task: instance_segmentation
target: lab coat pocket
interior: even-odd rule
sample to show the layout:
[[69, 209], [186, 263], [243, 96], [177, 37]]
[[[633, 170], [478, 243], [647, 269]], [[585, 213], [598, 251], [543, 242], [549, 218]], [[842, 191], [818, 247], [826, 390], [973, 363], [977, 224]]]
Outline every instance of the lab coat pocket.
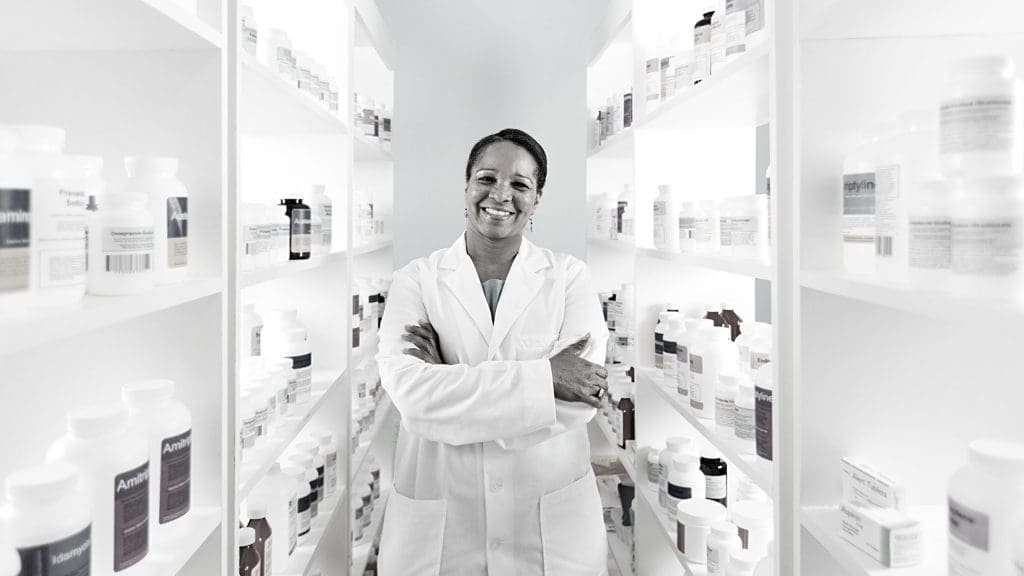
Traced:
[[424, 500], [408, 498], [393, 489], [385, 511], [379, 554], [379, 567], [381, 576], [399, 575], [404, 576], [438, 575], [440, 571], [446, 515], [446, 500]]
[[545, 576], [594, 576], [606, 573], [607, 544], [602, 507], [593, 471], [589, 469], [584, 476], [565, 487], [544, 495], [540, 498], [540, 520], [543, 551], [544, 571]]
[[558, 336], [557, 334], [532, 335], [528, 335], [520, 336], [517, 340], [516, 351], [518, 360], [534, 360], [546, 358], [551, 354], [555, 342]]

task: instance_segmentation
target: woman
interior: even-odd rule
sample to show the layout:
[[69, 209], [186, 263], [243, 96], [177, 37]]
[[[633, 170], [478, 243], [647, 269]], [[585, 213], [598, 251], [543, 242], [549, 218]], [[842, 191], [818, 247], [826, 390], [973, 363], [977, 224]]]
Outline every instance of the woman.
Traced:
[[543, 148], [524, 131], [507, 129], [482, 139], [472, 148], [466, 168], [466, 230], [451, 247], [417, 260], [396, 272], [381, 329], [378, 359], [383, 384], [402, 416], [395, 465], [394, 489], [385, 514], [379, 561], [381, 576], [435, 574], [480, 575], [598, 575], [606, 573], [606, 539], [599, 496], [591, 467], [586, 423], [593, 417], [607, 386], [603, 364], [607, 333], [598, 299], [584, 264], [575, 258], [540, 248], [523, 238], [523, 231], [539, 204], [547, 174], [547, 160]]

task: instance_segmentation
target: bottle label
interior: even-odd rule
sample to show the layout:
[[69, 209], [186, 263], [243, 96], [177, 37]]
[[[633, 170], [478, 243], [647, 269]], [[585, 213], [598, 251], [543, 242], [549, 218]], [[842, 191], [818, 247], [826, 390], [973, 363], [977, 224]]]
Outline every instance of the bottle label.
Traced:
[[666, 490], [666, 507], [670, 521], [675, 522], [677, 506], [682, 500], [692, 499], [692, 490], [690, 487], [680, 486], [668, 483]]
[[698, 245], [708, 245], [713, 243], [715, 238], [715, 232], [714, 227], [715, 223], [713, 219], [705, 217], [695, 219], [694, 238]]
[[645, 86], [646, 88], [646, 102], [657, 102], [660, 100], [661, 90], [660, 83], [661, 79], [660, 62], [660, 58], [653, 58], [647, 60], [645, 64], [646, 80]]
[[672, 97], [675, 94], [674, 73], [671, 57], [664, 57], [660, 59], [660, 96], [662, 100]]
[[772, 461], [772, 415], [773, 391], [759, 387], [755, 387], [755, 416], [756, 438], [756, 450], [759, 457], [766, 460]]
[[31, 206], [30, 201], [31, 191], [27, 189], [0, 188], [0, 293], [27, 290], [29, 286], [29, 272], [31, 232]]
[[272, 554], [273, 536], [271, 535], [264, 540], [263, 546], [264, 548], [262, 558], [262, 569], [261, 576], [272, 576]]
[[292, 73], [293, 63], [293, 59], [291, 49], [286, 47], [279, 46], [276, 50], [276, 57], [277, 71], [286, 75]]
[[311, 378], [312, 374], [311, 361], [311, 353], [300, 355], [287, 358], [292, 361], [292, 367], [295, 371], [296, 375], [295, 388], [295, 396], [307, 395], [311, 392], [312, 384]]
[[190, 509], [191, 449], [191, 438], [192, 434], [191, 429], [181, 434], [173, 437], [163, 439], [161, 451], [160, 501], [159, 520], [160, 524], [168, 523], [186, 514]]
[[706, 498], [710, 500], [723, 500], [727, 498], [727, 477], [725, 474], [718, 476], [705, 475], [706, 490]]
[[189, 217], [187, 197], [172, 197], [167, 199], [166, 213], [167, 247], [167, 262], [168, 268], [173, 269], [186, 267], [188, 263], [188, 223]]
[[321, 244], [330, 250], [333, 240], [333, 206], [331, 203], [321, 202], [318, 207], [321, 223]]
[[998, 277], [1013, 276], [1019, 272], [1021, 254], [1024, 247], [1024, 222], [1017, 218], [1008, 215], [994, 218], [958, 218], [952, 221], [952, 270], [954, 274], [971, 276]]
[[750, 351], [750, 362], [749, 367], [752, 373], [756, 373], [759, 368], [766, 364], [770, 363], [771, 358], [769, 353]]
[[256, 256], [260, 254], [262, 246], [260, 237], [263, 230], [263, 226], [253, 224], [243, 226], [243, 248], [245, 256]]
[[725, 30], [726, 56], [734, 56], [745, 52], [746, 22], [746, 11], [745, 9], [746, 1], [742, 0], [726, 0], [726, 17], [724, 23]]
[[1015, 99], [1009, 95], [993, 95], [989, 97], [979, 97], [944, 100], [940, 107], [940, 150], [942, 155], [978, 152], [1009, 151], [1013, 149], [1015, 128]]
[[699, 410], [704, 409], [702, 390], [703, 360], [702, 356], [690, 353], [689, 358], [690, 404], [692, 408]]
[[681, 241], [691, 241], [696, 239], [696, 233], [697, 219], [692, 217], [679, 217], [679, 237]]
[[20, 576], [89, 576], [91, 559], [91, 526], [88, 526], [79, 532], [71, 536], [58, 541], [39, 546], [17, 549], [21, 561], [21, 569]]
[[311, 508], [310, 494], [307, 494], [299, 498], [297, 510], [298, 518], [298, 527], [297, 534], [300, 536], [304, 535], [309, 532], [310, 528], [311, 515], [310, 506]]
[[243, 39], [246, 45], [254, 50], [257, 45], [258, 39], [258, 33], [257, 28], [249, 26], [247, 22], [243, 21], [242, 24], [242, 33]]
[[875, 255], [881, 258], [891, 258], [893, 254], [893, 244], [898, 234], [899, 218], [898, 208], [900, 204], [900, 166], [895, 164], [878, 167], [875, 172], [876, 187], [875, 202]]
[[655, 368], [661, 368], [663, 364], [662, 365], [664, 349], [663, 333], [659, 332], [655, 332], [655, 343], [654, 347], [655, 353]]
[[289, 556], [294, 551], [297, 545], [297, 539], [299, 523], [298, 510], [297, 511], [298, 499], [296, 498], [289, 498], [289, 504], [288, 543]]
[[114, 480], [114, 571], [120, 571], [133, 565], [144, 559], [148, 551], [149, 501], [149, 461], [137, 468], [117, 475]]
[[101, 244], [104, 261], [104, 270], [109, 273], [125, 275], [142, 274], [150, 271], [152, 267], [152, 257], [154, 245], [154, 229], [150, 227], [104, 227], [102, 231]]
[[35, 250], [38, 255], [38, 261], [34, 263], [33, 274], [39, 287], [84, 286], [86, 279], [86, 235], [88, 196], [84, 191], [62, 189], [55, 180], [45, 180], [35, 189], [36, 193], [34, 211], [42, 216], [34, 221]]
[[733, 243], [732, 233], [733, 219], [732, 217], [724, 216], [719, 218], [719, 235], [720, 245], [723, 247], [731, 247]]
[[663, 244], [667, 241], [667, 226], [666, 222], [667, 216], [667, 202], [663, 201], [655, 201], [653, 205], [653, 216], [654, 220], [653, 227], [653, 240], [656, 245]]
[[337, 468], [337, 462], [338, 456], [337, 452], [331, 452], [325, 455], [325, 475], [327, 494], [333, 494], [337, 488], [338, 475]]
[[763, 27], [763, 0], [748, 0], [746, 4], [746, 35], [750, 35], [760, 31]]
[[310, 252], [312, 244], [312, 231], [311, 210], [303, 208], [296, 208], [291, 211], [290, 247], [291, 253], [303, 253]]
[[988, 569], [995, 569], [994, 561], [989, 557], [990, 537], [990, 520], [988, 515], [964, 505], [949, 497], [948, 502], [948, 527], [949, 535], [948, 548], [949, 576], [986, 576], [991, 573]]
[[950, 217], [926, 218], [917, 218], [913, 217], [909, 219], [908, 240], [909, 264], [910, 268], [930, 270], [950, 270], [952, 265], [952, 223]]
[[721, 552], [725, 552], [725, 550], [721, 550], [707, 545], [706, 550], [707, 572], [708, 576], [724, 576], [724, 571], [720, 557]]
[[843, 201], [842, 234], [844, 243], [857, 244], [874, 244], [875, 188], [875, 172], [843, 174]]
[[660, 464], [656, 463], [649, 463], [648, 468], [648, 482], [653, 485], [657, 485], [660, 480], [661, 471]]
[[250, 340], [250, 356], [261, 356], [261, 336], [262, 326], [255, 326], [251, 329]]
[[756, 217], [740, 216], [742, 217], [731, 217], [729, 231], [731, 246], [736, 247], [757, 247], [759, 243], [758, 233], [759, 225], [759, 219]]
[[732, 428], [734, 424], [734, 419], [735, 405], [734, 400], [716, 397], [716, 401], [715, 420], [718, 425], [728, 428]]
[[754, 440], [755, 436], [755, 429], [754, 420], [755, 414], [753, 409], [744, 408], [737, 405], [734, 418], [734, 434], [736, 438], [746, 441]]

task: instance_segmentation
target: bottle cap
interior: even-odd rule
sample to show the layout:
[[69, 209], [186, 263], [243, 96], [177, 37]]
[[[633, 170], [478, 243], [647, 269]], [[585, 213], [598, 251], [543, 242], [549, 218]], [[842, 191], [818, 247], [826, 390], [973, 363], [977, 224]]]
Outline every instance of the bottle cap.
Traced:
[[738, 529], [732, 522], [723, 519], [723, 520], [716, 521], [711, 524], [711, 532], [713, 536], [720, 538], [725, 538], [738, 537]]
[[755, 528], [761, 528], [770, 529], [773, 524], [773, 504], [767, 501], [745, 500], [734, 504], [730, 508], [730, 516], [732, 521], [738, 526], [748, 530]]
[[317, 195], [324, 194], [326, 189], [326, 186], [322, 184], [315, 184], [311, 186], [311, 191], [313, 195]]
[[29, 152], [58, 153], [64, 148], [66, 141], [66, 130], [57, 127], [40, 125], [18, 125], [13, 127], [18, 139], [18, 146], [21, 150]]
[[687, 526], [709, 526], [726, 518], [727, 514], [726, 508], [721, 503], [711, 500], [695, 498], [683, 500], [677, 504], [677, 520]]
[[65, 170], [72, 175], [82, 177], [90, 177], [99, 176], [103, 170], [104, 161], [102, 157], [98, 156], [76, 155], [63, 155], [62, 160]]
[[1016, 475], [1024, 474], [1024, 444], [1001, 440], [982, 439], [973, 441], [969, 445], [969, 458], [972, 463], [991, 469]]
[[312, 433], [311, 435], [315, 440], [318, 443], [323, 446], [329, 445], [333, 440], [333, 433], [327, 430], [319, 430]]
[[254, 519], [261, 519], [266, 518], [267, 512], [267, 505], [265, 501], [257, 499], [251, 499], [247, 504], [246, 508], [249, 518]]
[[730, 567], [734, 567], [739, 570], [749, 572], [756, 568], [757, 563], [761, 560], [762, 556], [759, 551], [739, 548], [730, 551]]
[[147, 156], [129, 156], [124, 159], [125, 167], [129, 177], [136, 177], [145, 174], [172, 175], [177, 173], [179, 165], [178, 159], [173, 157]]
[[771, 361], [761, 366], [757, 369], [755, 378], [756, 382], [756, 387], [766, 390], [772, 390], [774, 381], [773, 368]]
[[239, 529], [237, 534], [239, 547], [244, 547], [253, 545], [255, 542], [255, 529], [247, 527]]
[[693, 442], [692, 438], [685, 436], [668, 437], [665, 442], [667, 449], [670, 453], [683, 453], [691, 446]]
[[78, 481], [79, 475], [78, 469], [72, 464], [65, 462], [56, 462], [49, 464], [17, 470], [7, 477], [5, 485], [7, 498], [13, 503], [35, 504], [55, 500], [73, 490]]
[[142, 405], [149, 405], [159, 403], [173, 398], [175, 390], [174, 381], [167, 379], [146, 379], [125, 384], [122, 388], [122, 401], [130, 408], [136, 408]]
[[672, 470], [680, 472], [685, 472], [692, 471], [698, 468], [698, 457], [690, 453], [677, 453], [672, 460]]
[[301, 328], [291, 328], [284, 331], [284, 335], [287, 342], [301, 342], [306, 340], [306, 330]]
[[87, 406], [69, 411], [67, 415], [67, 429], [73, 435], [80, 438], [89, 439], [124, 430], [128, 427], [128, 413], [126, 408], [119, 404], [101, 405]]

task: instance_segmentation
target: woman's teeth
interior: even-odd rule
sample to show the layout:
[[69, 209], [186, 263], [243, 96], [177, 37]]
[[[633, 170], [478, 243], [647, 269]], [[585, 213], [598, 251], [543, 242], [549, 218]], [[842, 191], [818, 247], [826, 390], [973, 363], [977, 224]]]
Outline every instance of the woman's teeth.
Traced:
[[482, 209], [485, 213], [494, 218], [503, 219], [507, 219], [512, 217], [513, 213], [508, 211], [489, 208], [483, 207]]

